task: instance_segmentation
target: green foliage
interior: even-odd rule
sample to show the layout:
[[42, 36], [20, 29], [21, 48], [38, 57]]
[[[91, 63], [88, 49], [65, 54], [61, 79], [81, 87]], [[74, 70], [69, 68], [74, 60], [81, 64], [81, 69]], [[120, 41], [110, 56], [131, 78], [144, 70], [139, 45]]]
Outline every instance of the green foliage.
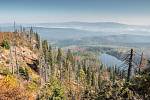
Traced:
[[37, 49], [40, 49], [40, 37], [38, 33], [35, 33], [35, 36], [37, 44], [36, 45]]
[[39, 100], [65, 100], [65, 93], [64, 95], [65, 92], [63, 87], [58, 79], [54, 77], [51, 77], [50, 81], [47, 83], [45, 85], [41, 90], [39, 96]]
[[52, 92], [53, 92], [52, 97], [51, 95], [50, 100], [62, 100], [64, 97], [63, 93], [64, 94], [60, 87], [59, 88], [58, 86], [54, 88]]
[[20, 88], [20, 83], [18, 79], [15, 77], [11, 75], [6, 75], [8, 76], [4, 76], [4, 77], [0, 79], [0, 100], [28, 100], [26, 93], [26, 92], [21, 86]]
[[42, 46], [44, 57], [47, 62], [48, 59], [47, 58], [48, 54], [47, 56], [48, 52], [48, 44], [47, 40], [43, 40], [45, 41], [42, 41]]
[[37, 91], [38, 89], [38, 84], [37, 84], [33, 81], [29, 81], [31, 82], [27, 83], [26, 87], [28, 91], [33, 92]]
[[19, 67], [19, 73], [24, 79], [28, 80], [29, 78], [28, 69], [23, 67]]
[[66, 59], [71, 62], [73, 62], [73, 55], [70, 49], [68, 49], [67, 56], [67, 58]]
[[116, 78], [115, 67], [111, 67], [113, 68], [110, 68], [110, 74], [109, 77], [110, 75], [110, 80], [114, 83]]
[[84, 86], [85, 84], [86, 74], [84, 72], [82, 68], [81, 68], [79, 72], [80, 81]]
[[140, 99], [138, 94], [135, 93], [131, 90], [130, 89], [128, 85], [126, 84], [124, 80], [118, 80], [120, 81], [115, 81], [117, 82], [113, 83], [110, 81], [103, 81], [101, 82], [101, 86], [100, 91], [98, 95], [97, 100], [104, 100], [108, 99], [117, 100], [126, 100], [124, 99], [131, 100], [135, 100], [139, 99], [138, 100]]
[[83, 65], [83, 70], [86, 75], [87, 73], [86, 64], [86, 60], [84, 58]]
[[1, 46], [6, 49], [9, 49], [10, 47], [10, 45], [8, 41], [7, 40], [3, 40]]
[[104, 65], [102, 63], [100, 66], [100, 71], [104, 69]]
[[51, 67], [52, 65], [53, 67], [53, 61], [54, 63], [53, 59], [52, 48], [53, 47], [49, 46], [48, 55], [48, 61]]
[[95, 100], [96, 98], [96, 94], [91, 91], [93, 90], [89, 87], [85, 89], [82, 95], [82, 100]]
[[58, 48], [57, 61], [57, 63], [60, 63], [62, 59], [62, 52], [61, 48]]
[[52, 81], [53, 88], [52, 86], [52, 95], [51, 98], [50, 96], [51, 100], [61, 100], [65, 99], [64, 90], [62, 86], [61, 88], [59, 81], [58, 83], [56, 79], [53, 83]]
[[144, 72], [139, 75], [136, 75], [133, 81], [132, 80], [132, 84], [128, 86], [131, 88], [142, 97], [144, 97], [142, 98], [146, 100], [150, 99], [150, 87], [149, 89], [150, 85], [150, 72]]
[[[97, 60], [96, 56], [91, 52], [80, 52], [76, 54], [69, 49], [67, 53], [65, 54], [62, 53], [62, 49], [60, 48], [56, 51], [52, 50], [51, 45], [50, 47], [46, 39], [42, 42], [42, 54], [38, 54], [40, 55], [45, 58], [45, 59], [39, 62], [40, 63], [42, 68], [40, 70], [40, 77], [37, 73], [33, 73], [31, 70], [27, 69], [29, 67], [19, 67], [19, 74], [25, 79], [29, 81], [27, 81], [20, 85], [22, 86], [25, 85], [25, 89], [30, 92], [37, 93], [38, 91], [38, 99], [41, 100], [65, 100], [67, 98], [71, 97], [76, 96], [80, 97], [76, 100], [137, 100], [141, 99], [148, 100], [150, 99], [150, 73], [146, 72], [136, 76], [137, 77], [132, 77], [131, 81], [127, 82], [122, 78], [125, 78], [125, 73], [115, 66], [114, 68], [110, 68], [106, 69], [103, 65], [99, 66], [99, 59]], [[7, 76], [3, 79], [5, 80], [0, 80], [1, 86], [5, 86], [1, 90], [7, 89], [6, 87], [19, 87], [18, 83], [20, 84], [16, 78], [14, 76], [17, 74], [12, 75], [7, 67], [0, 67], [0, 74]], [[34, 35], [37, 42], [37, 48], [40, 49], [40, 38], [38, 34], [33, 32], [33, 30], [31, 27], [30, 32], [30, 42], [32, 42], [31, 39], [33, 35]], [[10, 47], [8, 40], [4, 40], [1, 46], [4, 48], [9, 49]], [[44, 84], [42, 84], [45, 77], [46, 77], [46, 80]], [[60, 80], [59, 73], [61, 77], [62, 82]], [[31, 78], [30, 81], [29, 79], [29, 74]], [[49, 65], [51, 66], [46, 66]], [[59, 66], [62, 65], [61, 67]]]
[[11, 74], [10, 70], [6, 67], [2, 66], [0, 66], [0, 74], [5, 75], [11, 75]]
[[92, 84], [91, 83], [91, 74], [90, 67], [88, 67], [87, 70], [86, 80], [88, 85]]
[[92, 73], [91, 82], [91, 86], [95, 86], [96, 82], [95, 84], [96, 80], [95, 77], [95, 73], [93, 71]]

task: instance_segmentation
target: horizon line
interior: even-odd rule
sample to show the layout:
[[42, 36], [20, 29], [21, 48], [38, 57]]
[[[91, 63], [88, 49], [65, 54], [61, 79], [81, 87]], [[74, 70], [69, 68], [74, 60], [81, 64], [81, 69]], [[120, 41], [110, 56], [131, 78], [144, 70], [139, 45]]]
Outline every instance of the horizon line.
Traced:
[[150, 24], [129, 24], [121, 22], [113, 21], [66, 21], [60, 22], [62, 21], [58, 22], [23, 22], [11, 21], [13, 22], [5, 22], [7, 23], [3, 22], [1, 23], [0, 21], [0, 25], [3, 24], [7, 24], [14, 25], [14, 22], [15, 22], [16, 26], [18, 24], [58, 24], [61, 23], [59, 24], [64, 23], [92, 23], [90, 24], [95, 23], [111, 23], [122, 24], [127, 25], [140, 26], [150, 26]]

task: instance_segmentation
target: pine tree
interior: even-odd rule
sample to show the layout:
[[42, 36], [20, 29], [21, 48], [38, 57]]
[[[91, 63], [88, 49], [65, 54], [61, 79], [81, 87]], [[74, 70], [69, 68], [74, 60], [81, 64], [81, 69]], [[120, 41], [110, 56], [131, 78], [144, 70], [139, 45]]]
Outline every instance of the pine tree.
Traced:
[[68, 49], [67, 56], [67, 60], [71, 62], [72, 64], [73, 60], [73, 56], [72, 53], [70, 49]]
[[36, 45], [37, 49], [40, 49], [40, 37], [36, 31], [35, 36], [37, 44]]
[[48, 49], [48, 44], [47, 40], [44, 40], [42, 43], [42, 47], [44, 56], [46, 63], [48, 61], [47, 57]]
[[42, 57], [41, 61], [42, 59], [41, 65], [42, 75], [44, 78], [45, 82], [47, 82], [49, 74], [50, 74], [50, 71], [47, 71], [50, 69], [48, 63], [48, 44], [47, 40], [43, 40], [45, 41], [42, 41], [42, 44], [40, 48], [41, 48], [40, 52], [41, 50], [41, 59]]
[[81, 84], [85, 86], [85, 83], [86, 75], [83, 70], [82, 67], [79, 72], [80, 82], [83, 83]]
[[99, 73], [98, 76], [98, 83], [99, 91], [101, 88], [101, 81], [102, 83], [101, 77], [101, 73]]
[[102, 71], [104, 66], [102, 63], [100, 66], [100, 71]]
[[60, 63], [62, 59], [62, 52], [61, 48], [58, 48], [57, 61], [57, 63], [61, 64]]
[[48, 59], [50, 66], [53, 66], [53, 61], [52, 48], [50, 44], [49, 46], [48, 55]]
[[86, 59], [83, 60], [83, 64], [82, 67], [83, 65], [83, 70], [85, 74], [87, 73], [86, 64]]
[[33, 33], [33, 28], [31, 26], [29, 36], [29, 42], [32, 43], [32, 39], [33, 35], [34, 31]]
[[93, 70], [92, 74], [91, 85], [91, 86], [95, 86], [95, 74]]
[[88, 67], [87, 70], [86, 78], [88, 86], [89, 85], [91, 84], [91, 74], [90, 67]]
[[80, 72], [81, 66], [78, 60], [77, 65], [76, 78], [77, 82], [79, 83]]

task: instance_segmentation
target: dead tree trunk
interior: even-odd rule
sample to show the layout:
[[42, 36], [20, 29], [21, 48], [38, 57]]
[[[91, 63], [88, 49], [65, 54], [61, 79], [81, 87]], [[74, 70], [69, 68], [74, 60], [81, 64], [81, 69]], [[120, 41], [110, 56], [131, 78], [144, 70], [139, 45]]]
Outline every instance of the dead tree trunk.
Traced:
[[139, 74], [141, 71], [141, 67], [143, 67], [143, 52], [142, 52], [140, 61], [139, 70]]
[[13, 57], [12, 51], [13, 49], [11, 45], [10, 46], [10, 53], [9, 58], [10, 56], [10, 62], [11, 70], [12, 74], [14, 74], [14, 70]]
[[132, 48], [130, 52], [129, 63], [128, 71], [127, 78], [127, 82], [131, 81], [130, 80], [131, 75], [132, 71], [131, 73], [132, 69], [132, 65], [133, 59], [133, 50]]

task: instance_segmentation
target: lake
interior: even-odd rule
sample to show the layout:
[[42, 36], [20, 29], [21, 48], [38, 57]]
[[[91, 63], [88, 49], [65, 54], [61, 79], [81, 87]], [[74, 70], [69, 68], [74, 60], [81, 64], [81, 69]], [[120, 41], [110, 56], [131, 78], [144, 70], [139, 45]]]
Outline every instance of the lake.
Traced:
[[108, 54], [107, 54], [103, 53], [105, 54], [100, 54], [100, 57], [99, 57], [102, 64], [107, 65], [105, 66], [111, 67], [115, 66], [119, 67], [123, 62], [115, 57]]

